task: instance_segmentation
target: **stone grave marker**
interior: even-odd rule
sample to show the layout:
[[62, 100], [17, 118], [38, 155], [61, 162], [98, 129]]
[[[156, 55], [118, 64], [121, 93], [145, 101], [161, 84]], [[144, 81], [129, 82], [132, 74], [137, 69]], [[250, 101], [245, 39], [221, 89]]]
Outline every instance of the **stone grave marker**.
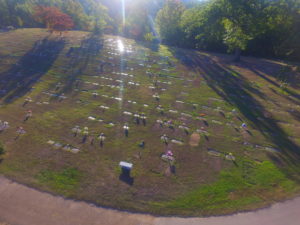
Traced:
[[208, 150], [208, 154], [213, 156], [220, 157], [221, 157], [222, 153], [214, 149], [210, 148]]
[[189, 145], [193, 147], [194, 147], [198, 146], [201, 138], [199, 134], [197, 133], [192, 133], [192, 134], [189, 141]]
[[88, 120], [95, 121], [97, 119], [95, 117], [91, 116], [90, 117], [89, 115]]
[[58, 143], [56, 143], [52, 146], [56, 149], [58, 149], [62, 148], [62, 144], [61, 144], [57, 142]]
[[235, 161], [235, 158], [232, 153], [227, 154], [225, 155], [225, 159], [231, 161]]
[[178, 145], [182, 145], [185, 143], [183, 141], [175, 139], [172, 139], [171, 142]]
[[48, 144], [53, 145], [56, 143], [54, 141], [50, 140], [46, 143]]

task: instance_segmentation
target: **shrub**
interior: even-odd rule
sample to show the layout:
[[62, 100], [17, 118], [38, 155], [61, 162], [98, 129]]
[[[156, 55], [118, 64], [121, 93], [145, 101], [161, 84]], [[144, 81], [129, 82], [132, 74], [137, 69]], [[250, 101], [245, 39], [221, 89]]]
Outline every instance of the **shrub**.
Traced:
[[4, 145], [3, 147], [2, 143], [0, 143], [0, 155], [3, 155], [5, 152]]

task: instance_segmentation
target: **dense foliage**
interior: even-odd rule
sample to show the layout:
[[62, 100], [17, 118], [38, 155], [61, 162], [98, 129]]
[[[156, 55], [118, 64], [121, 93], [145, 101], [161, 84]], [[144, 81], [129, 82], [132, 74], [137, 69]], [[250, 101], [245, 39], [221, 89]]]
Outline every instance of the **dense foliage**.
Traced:
[[53, 32], [54, 31], [60, 31], [70, 30], [74, 25], [73, 21], [70, 16], [66, 14], [61, 12], [58, 8], [54, 7], [51, 7], [37, 6], [35, 10], [35, 12], [34, 17], [35, 17], [37, 21], [42, 23], [49, 29]]
[[37, 22], [34, 17], [36, 6], [44, 6], [48, 7], [51, 6], [59, 8], [62, 12], [70, 16], [74, 22], [75, 26], [74, 27], [75, 29], [91, 31], [98, 28], [103, 29], [109, 20], [107, 8], [100, 3], [96, 0], [0, 0], [0, 27], [12, 26], [17, 27], [42, 27], [44, 23]]
[[272, 57], [293, 60], [300, 60], [300, 0], [207, 0], [201, 1], [193, 0], [69, 0], [0, 0], [0, 28], [8, 26], [21, 27], [43, 27], [42, 23], [37, 22], [33, 16], [36, 5], [57, 7], [64, 13], [69, 15], [74, 22], [74, 29], [120, 34], [138, 40], [157, 41], [176, 46], [220, 52], [235, 52], [237, 60], [240, 53], [257, 56]]
[[179, 45], [183, 41], [182, 37], [183, 33], [179, 26], [183, 12], [184, 12], [184, 7], [182, 3], [178, 1], [171, 0], [167, 0], [163, 8], [157, 13], [156, 22], [158, 29], [159, 32], [164, 41], [165, 41], [171, 44], [175, 44]]
[[[157, 17], [157, 23], [159, 31], [164, 31], [171, 28], [175, 30], [174, 25], [181, 31], [174, 35], [172, 41], [161, 32], [162, 41], [171, 43], [181, 38], [180, 46], [207, 50], [236, 52], [237, 60], [242, 49], [246, 54], [259, 56], [285, 58], [293, 60], [300, 60], [300, 0], [212, 0], [204, 2], [186, 10], [183, 12], [175, 6], [181, 3], [175, 0], [168, 0], [164, 6], [159, 12], [158, 16], [167, 10], [172, 11], [172, 14], [182, 13], [180, 24], [172, 22], [172, 16], [166, 18], [172, 26], [168, 25], [164, 20], [165, 18]], [[184, 35], [180, 38], [178, 35]]]

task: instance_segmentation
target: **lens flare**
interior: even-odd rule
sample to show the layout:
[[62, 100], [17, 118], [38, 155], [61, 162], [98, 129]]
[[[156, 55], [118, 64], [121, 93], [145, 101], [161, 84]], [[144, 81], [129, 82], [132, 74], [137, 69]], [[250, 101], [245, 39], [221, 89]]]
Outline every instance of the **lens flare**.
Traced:
[[123, 29], [124, 29], [126, 21], [125, 8], [125, 0], [121, 0], [122, 2], [122, 13], [123, 25]]
[[120, 40], [118, 40], [118, 49], [121, 53], [124, 52], [125, 49], [124, 46], [123, 42]]

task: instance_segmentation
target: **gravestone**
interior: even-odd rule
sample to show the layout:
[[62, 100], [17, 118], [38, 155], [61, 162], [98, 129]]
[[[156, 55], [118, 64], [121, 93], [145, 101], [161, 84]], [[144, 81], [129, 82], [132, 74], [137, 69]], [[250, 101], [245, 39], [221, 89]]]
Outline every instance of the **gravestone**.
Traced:
[[210, 148], [208, 150], [208, 154], [214, 156], [219, 157], [223, 154], [222, 153], [214, 149]]
[[131, 116], [133, 115], [133, 113], [126, 111], [124, 111], [123, 114]]
[[219, 121], [215, 120], [210, 121], [215, 124], [222, 125], [223, 125], [223, 123]]
[[201, 138], [199, 134], [197, 133], [193, 133], [190, 138], [189, 143], [190, 146], [194, 147], [198, 146]]
[[52, 146], [56, 149], [58, 149], [62, 148], [62, 144], [61, 144], [57, 142], [58, 143], [56, 143]]
[[161, 157], [162, 160], [166, 162], [175, 161], [175, 158], [172, 156], [165, 154], [164, 153]]
[[174, 113], [175, 114], [179, 112], [176, 110], [169, 110], [170, 113]]
[[233, 153], [228, 153], [230, 154], [226, 154], [225, 159], [231, 161], [235, 161], [235, 157], [231, 154]]
[[184, 144], [183, 141], [178, 140], [176, 139], [172, 139], [171, 142], [178, 145], [183, 145]]
[[122, 173], [121, 174], [119, 177], [120, 180], [128, 184], [129, 185], [133, 185], [134, 180], [131, 176], [130, 173], [132, 169], [133, 165], [132, 163], [128, 163], [128, 162], [121, 161], [119, 164], [119, 165], [121, 168]]
[[50, 140], [46, 143], [48, 144], [53, 145], [56, 143], [54, 141]]

